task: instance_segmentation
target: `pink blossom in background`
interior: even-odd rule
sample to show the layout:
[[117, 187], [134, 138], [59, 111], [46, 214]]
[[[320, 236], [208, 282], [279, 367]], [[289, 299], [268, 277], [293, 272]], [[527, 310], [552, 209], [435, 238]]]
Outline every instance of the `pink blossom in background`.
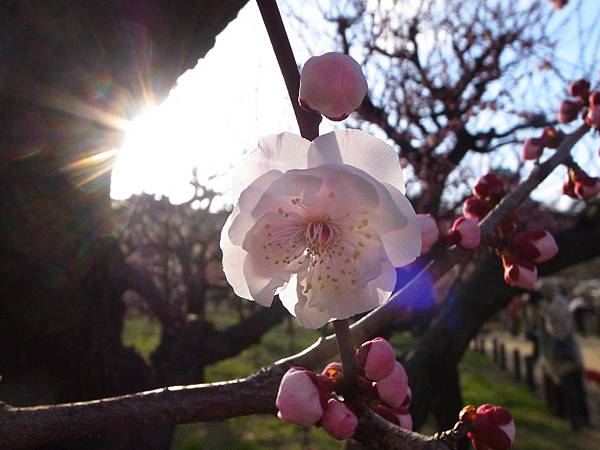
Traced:
[[524, 160], [534, 160], [539, 158], [542, 154], [543, 150], [543, 146], [538, 138], [527, 138], [524, 142], [521, 152], [521, 158]]
[[507, 284], [511, 286], [526, 289], [532, 289], [535, 287], [535, 283], [537, 279], [537, 268], [535, 264], [515, 257], [510, 255], [502, 257], [504, 269], [504, 279]]
[[563, 100], [559, 105], [557, 116], [558, 122], [563, 123], [569, 123], [577, 118], [582, 107], [582, 103], [570, 100]]
[[463, 206], [463, 215], [467, 218], [473, 219], [478, 222], [482, 220], [491, 210], [493, 206], [488, 202], [480, 198], [474, 197], [470, 197], [464, 201]]
[[500, 177], [494, 173], [491, 172], [478, 178], [475, 183], [472, 190], [473, 191], [473, 195], [480, 198], [489, 200], [495, 203], [499, 201], [505, 194], [504, 185]]
[[552, 235], [545, 230], [537, 230], [539, 231], [526, 232], [518, 234], [513, 240], [511, 244], [511, 251], [519, 255], [522, 259], [531, 261], [537, 263], [545, 262], [555, 256], [558, 252], [558, 247]]
[[589, 95], [590, 83], [586, 79], [582, 79], [571, 82], [568, 87], [568, 95], [574, 97], [579, 97], [583, 99]]
[[434, 244], [439, 240], [440, 234], [439, 229], [435, 220], [430, 214], [417, 214], [416, 219], [419, 227], [421, 231], [421, 244], [422, 242], [421, 254], [424, 254], [428, 252], [433, 244]]
[[303, 66], [300, 79], [299, 102], [304, 109], [313, 110], [325, 116], [331, 120], [338, 121], [342, 120], [359, 107], [367, 92], [367, 83], [360, 66], [354, 59], [347, 55], [335, 52], [331, 52], [323, 55], [309, 58]]
[[481, 238], [481, 233], [477, 221], [469, 218], [459, 217], [454, 222], [451, 229], [450, 237], [452, 242], [464, 249], [471, 250], [476, 248], [479, 246]]

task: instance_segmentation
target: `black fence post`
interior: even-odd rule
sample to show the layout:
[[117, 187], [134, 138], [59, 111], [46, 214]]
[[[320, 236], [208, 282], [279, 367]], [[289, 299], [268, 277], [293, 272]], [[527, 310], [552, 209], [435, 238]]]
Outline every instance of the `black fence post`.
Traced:
[[518, 348], [513, 349], [513, 364], [514, 376], [517, 381], [521, 381], [522, 377], [521, 376], [521, 357], [520, 352]]
[[502, 370], [506, 370], [506, 351], [504, 343], [501, 343], [499, 347], [499, 360], [498, 364]]

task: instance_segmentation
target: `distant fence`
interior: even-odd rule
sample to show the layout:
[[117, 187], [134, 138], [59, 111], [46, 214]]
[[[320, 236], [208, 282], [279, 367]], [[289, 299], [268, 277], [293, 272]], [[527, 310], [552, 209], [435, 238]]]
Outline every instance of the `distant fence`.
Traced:
[[600, 428], [600, 390], [596, 389], [590, 394], [590, 388], [586, 389], [586, 398], [581, 400], [584, 406], [561, 408], [557, 403], [557, 396], [561, 395], [560, 388], [555, 385], [550, 378], [536, 368], [536, 362], [532, 354], [525, 354], [516, 346], [511, 349], [507, 349], [507, 345], [498, 337], [480, 335], [471, 342], [471, 349], [483, 355], [490, 356], [500, 369], [511, 373], [514, 380], [524, 384], [530, 390], [539, 394], [546, 402], [549, 410], [557, 416], [567, 419], [571, 425], [572, 429], [577, 429], [584, 425], [592, 424], [594, 428]]

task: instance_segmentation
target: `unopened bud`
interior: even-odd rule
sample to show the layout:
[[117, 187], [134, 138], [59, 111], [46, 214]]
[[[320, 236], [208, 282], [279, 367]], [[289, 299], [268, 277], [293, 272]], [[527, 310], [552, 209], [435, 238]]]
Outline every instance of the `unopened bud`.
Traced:
[[339, 440], [349, 439], [353, 434], [358, 424], [358, 420], [355, 414], [342, 402], [336, 399], [331, 398], [328, 402], [321, 420], [321, 424], [327, 433]]
[[439, 229], [435, 220], [430, 214], [417, 214], [416, 219], [419, 227], [421, 231], [421, 254], [424, 254], [428, 252], [433, 244], [438, 241], [440, 234]]
[[516, 428], [512, 417], [509, 411], [502, 407], [485, 404], [476, 409], [475, 428], [467, 434], [472, 441], [474, 447], [479, 450], [508, 450], [514, 442], [516, 435]]
[[563, 100], [559, 106], [557, 117], [558, 122], [563, 123], [568, 123], [576, 119], [582, 107], [581, 102], [577, 102], [569, 100]]
[[476, 197], [470, 197], [464, 201], [463, 206], [463, 214], [465, 217], [470, 218], [479, 222], [491, 211], [492, 205], [484, 200]]
[[349, 114], [359, 107], [367, 92], [367, 83], [359, 64], [349, 56], [341, 53], [332, 52], [309, 58], [306, 62], [301, 73], [299, 93], [299, 102], [302, 108], [315, 111], [334, 121], [339, 121], [347, 118]]
[[531, 262], [520, 259], [513, 255], [507, 255], [502, 258], [504, 269], [504, 281], [511, 286], [526, 289], [532, 289], [535, 287], [535, 283], [537, 279], [537, 267]]
[[503, 182], [496, 174], [491, 172], [478, 178], [473, 187], [473, 194], [477, 197], [484, 199], [493, 203], [497, 203], [505, 194]]
[[539, 158], [542, 154], [544, 146], [541, 143], [540, 139], [536, 138], [527, 138], [524, 142], [521, 152], [521, 156], [523, 160], [534, 160]]
[[589, 92], [590, 85], [589, 81], [583, 79], [579, 79], [581, 80], [574, 81], [569, 84], [568, 91], [568, 95], [574, 97], [579, 97], [583, 99], [588, 96]]
[[365, 375], [370, 381], [378, 381], [392, 374], [396, 363], [396, 354], [394, 349], [386, 339], [378, 337], [362, 344], [356, 354], [357, 365], [364, 369]]
[[479, 246], [481, 237], [480, 229], [477, 221], [466, 217], [459, 217], [454, 222], [447, 239], [452, 243], [457, 245], [466, 250], [473, 250]]

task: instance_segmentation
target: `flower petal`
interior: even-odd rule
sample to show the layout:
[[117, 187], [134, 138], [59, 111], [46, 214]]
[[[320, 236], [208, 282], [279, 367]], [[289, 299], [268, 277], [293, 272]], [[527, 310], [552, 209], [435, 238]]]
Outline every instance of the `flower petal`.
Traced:
[[283, 175], [280, 171], [272, 170], [262, 175], [248, 186], [240, 195], [238, 203], [232, 212], [232, 222], [228, 228], [227, 232], [232, 243], [237, 245], [241, 245], [244, 239], [246, 234], [254, 224], [255, 220], [251, 213], [267, 189], [272, 183]]
[[395, 267], [400, 267], [408, 264], [414, 261], [421, 253], [421, 230], [418, 223], [416, 214], [409, 200], [398, 190], [388, 184], [384, 184], [388, 191], [391, 195], [397, 207], [408, 220], [408, 224], [404, 227], [384, 234], [380, 237], [390, 260]]
[[262, 216], [248, 232], [245, 237], [242, 247], [247, 253], [244, 263], [243, 270], [251, 297], [261, 305], [270, 306], [273, 297], [281, 287], [287, 283], [292, 273], [302, 269], [306, 263], [304, 256], [304, 237], [303, 218], [295, 214], [288, 216], [284, 216], [275, 212], [270, 212]]
[[232, 193], [234, 205], [237, 201], [241, 192], [255, 180], [267, 172], [274, 169], [283, 172], [292, 169], [302, 169], [307, 167], [307, 155], [310, 141], [292, 133], [285, 132], [280, 134], [272, 135], [261, 138], [256, 149], [251, 152], [234, 168], [232, 176], [233, 178]]
[[222, 266], [227, 280], [234, 290], [235, 294], [240, 297], [248, 299], [252, 298], [244, 275], [243, 268], [247, 252], [237, 245], [234, 245], [229, 237], [229, 229], [234, 218], [233, 212], [228, 218], [222, 230], [220, 244], [223, 253]]
[[288, 283], [279, 294], [282, 303], [290, 313], [296, 317], [301, 326], [311, 329], [316, 329], [321, 327], [327, 323], [331, 318], [327, 310], [320, 307], [310, 304], [309, 300], [302, 292], [302, 288], [297, 284], [297, 275], [292, 275]]
[[400, 192], [405, 193], [404, 179], [397, 154], [393, 148], [385, 142], [359, 130], [351, 129], [343, 129], [319, 136], [311, 143], [308, 152], [308, 167], [313, 167], [325, 164], [348, 164], [361, 169], [380, 182], [385, 182], [397, 188]]

